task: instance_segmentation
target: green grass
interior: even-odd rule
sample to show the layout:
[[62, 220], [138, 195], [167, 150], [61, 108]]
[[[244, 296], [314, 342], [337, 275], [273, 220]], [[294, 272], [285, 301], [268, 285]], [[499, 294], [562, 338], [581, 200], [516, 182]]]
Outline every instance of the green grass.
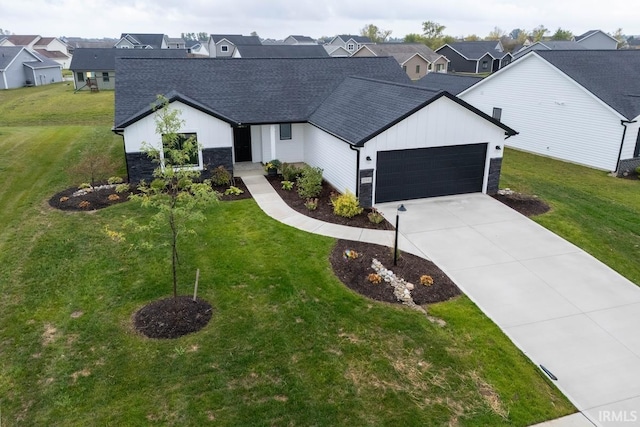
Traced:
[[[524, 426], [570, 413], [576, 410], [475, 305], [465, 297], [432, 306], [430, 312], [448, 323], [443, 327], [404, 307], [372, 302], [350, 291], [334, 277], [327, 257], [335, 240], [302, 232], [267, 218], [252, 200], [220, 203], [207, 211], [208, 221], [191, 241], [181, 244], [180, 292], [190, 294], [196, 268], [200, 268], [199, 296], [214, 304], [213, 319], [202, 331], [174, 340], [148, 340], [132, 331], [131, 316], [139, 307], [170, 294], [169, 253], [161, 235], [143, 236], [158, 243], [148, 251], [134, 249], [142, 237], [128, 232], [124, 243], [110, 241], [102, 230], [119, 229], [127, 217], [143, 222], [151, 213], [129, 202], [94, 213], [66, 213], [50, 209], [45, 202], [53, 194], [71, 183], [64, 171], [95, 126], [0, 127], [0, 151], [4, 153], [0, 184], [0, 422], [4, 425], [207, 425], [399, 425]], [[121, 140], [108, 136], [108, 125], [97, 126], [105, 132], [105, 149], [121, 157]]]
[[505, 153], [500, 184], [501, 188], [508, 187], [516, 191], [538, 195], [552, 206], [552, 211], [533, 219], [537, 222], [585, 250], [635, 283], [640, 286], [640, 199], [640, 182], [611, 177], [605, 172], [518, 151], [507, 149]]

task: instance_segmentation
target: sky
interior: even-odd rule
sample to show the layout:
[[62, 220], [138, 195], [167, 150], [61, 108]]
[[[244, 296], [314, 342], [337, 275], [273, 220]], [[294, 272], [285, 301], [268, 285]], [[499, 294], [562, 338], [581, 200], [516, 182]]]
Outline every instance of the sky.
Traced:
[[433, 21], [445, 26], [445, 34], [455, 36], [475, 34], [483, 38], [496, 27], [508, 32], [515, 28], [530, 30], [542, 24], [553, 32], [560, 27], [577, 35], [592, 29], [600, 29], [611, 34], [620, 27], [626, 35], [640, 35], [640, 22], [637, 18], [640, 6], [636, 1], [568, 0], [438, 0], [366, 0], [268, 0], [101, 0], [0, 0], [0, 28], [13, 34], [97, 38], [118, 38], [121, 33], [160, 33], [179, 38], [181, 33], [240, 34], [248, 35], [255, 30], [261, 38], [282, 39], [291, 34], [307, 35], [315, 38], [340, 34], [358, 34], [365, 25], [373, 24], [384, 30], [392, 30], [391, 36], [400, 38], [410, 33], [421, 33], [423, 21]]

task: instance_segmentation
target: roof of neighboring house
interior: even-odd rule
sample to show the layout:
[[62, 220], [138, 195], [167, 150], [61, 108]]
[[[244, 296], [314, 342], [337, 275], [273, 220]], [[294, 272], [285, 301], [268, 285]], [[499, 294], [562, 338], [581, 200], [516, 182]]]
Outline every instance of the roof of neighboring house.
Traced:
[[197, 40], [190, 39], [186, 39], [185, 41], [184, 39], [185, 45], [187, 48], [191, 48], [197, 45], [202, 45], [204, 42]]
[[237, 48], [242, 58], [318, 58], [329, 57], [329, 55], [322, 45], [286, 45], [262, 45], [256, 46], [252, 45], [242, 46], [238, 46]]
[[606, 33], [601, 30], [590, 30], [578, 36], [575, 36], [574, 39], [577, 43], [578, 42], [594, 35], [598, 33], [601, 33], [605, 35], [613, 40], [617, 41], [614, 37]]
[[341, 39], [345, 42], [351, 39], [358, 43], [373, 43], [369, 37], [356, 35], [339, 35], [335, 37], [339, 37]]
[[298, 42], [311, 43], [315, 43], [315, 40], [312, 38], [307, 36], [301, 35], [291, 35], [286, 38], [288, 38], [290, 37], [294, 39]]
[[42, 56], [51, 59], [69, 59], [70, 55], [65, 54], [64, 52], [56, 51], [50, 51], [43, 49], [35, 49], [36, 52]]
[[130, 33], [122, 33], [120, 38], [126, 38], [136, 44], [147, 46], [149, 46], [155, 49], [161, 49], [163, 41], [165, 40], [165, 34], [152, 34]]
[[433, 72], [426, 75], [414, 83], [416, 85], [423, 88], [433, 90], [442, 90], [450, 93], [456, 95], [467, 89], [483, 79], [480, 77], [459, 75], [443, 73], [437, 73]]
[[344, 56], [349, 56], [352, 54], [351, 53], [341, 46], [327, 45], [323, 45], [323, 47], [331, 57], [332, 56], [336, 53], [336, 51], [340, 50], [344, 52]]
[[[506, 52], [500, 52], [496, 47], [499, 42], [497, 41], [465, 41], [461, 42], [455, 42], [445, 45], [453, 49], [466, 58], [472, 60], [478, 60], [488, 53], [496, 59], [500, 59], [510, 53]], [[444, 47], [444, 45], [435, 51], [436, 52]]]
[[115, 113], [115, 126], [120, 129], [151, 113], [150, 106], [158, 94], [169, 94], [207, 113], [233, 124], [252, 124], [298, 122], [304, 122], [347, 76], [361, 76], [410, 84], [410, 79], [393, 58], [366, 57], [368, 58], [238, 59], [233, 60], [209, 59], [142, 59], [122, 58], [117, 60], [116, 72], [119, 76], [116, 82]]
[[187, 58], [187, 53], [186, 49], [127, 49], [105, 48], [78, 48], [74, 50], [74, 54], [69, 68], [72, 70], [84, 71], [115, 70], [116, 58], [121, 57], [148, 58]]
[[185, 39], [181, 38], [171, 38], [169, 37], [167, 38], [168, 42], [173, 43], [182, 43], [182, 44], [186, 43]]
[[75, 39], [67, 39], [66, 43], [71, 49], [78, 48], [113, 48], [115, 43], [118, 41], [108, 40], [87, 40], [79, 39], [73, 38]]
[[33, 42], [41, 36], [35, 35], [10, 35], [6, 37], [10, 42], [16, 46], [27, 46], [31, 43]]
[[368, 49], [378, 56], [392, 56], [401, 64], [403, 64], [417, 54], [421, 56], [427, 61], [432, 63], [444, 56], [435, 52], [425, 45], [421, 43], [383, 43], [379, 44], [371, 44], [361, 47], [361, 49]]
[[57, 38], [53, 37], [42, 37], [36, 44], [36, 45], [41, 46], [45, 46], [49, 44], [55, 40]]
[[233, 35], [215, 34], [211, 34], [210, 36], [216, 44], [217, 43], [222, 40], [225, 39], [231, 43], [236, 46], [256, 45], [260, 45], [262, 44], [259, 37], [255, 36]]
[[420, 109], [445, 96], [502, 128], [509, 134], [516, 134], [512, 129], [476, 109], [465, 102], [447, 92], [427, 90], [413, 85], [408, 85], [361, 78], [348, 78], [343, 81], [309, 118], [310, 123], [337, 137], [357, 146], [361, 146], [369, 140]]
[[18, 54], [24, 47], [20, 46], [12, 46], [10, 47], [0, 47], [0, 70], [5, 70]]
[[[637, 75], [640, 68], [640, 52], [636, 50], [580, 50], [578, 51], [536, 51], [529, 54], [537, 54], [567, 75], [623, 116], [630, 120], [640, 116], [640, 80]], [[603, 70], [607, 71], [603, 75]]]
[[549, 41], [542, 41], [534, 43], [528, 46], [524, 47], [520, 51], [515, 52], [514, 57], [518, 58], [533, 50], [539, 51], [542, 50], [586, 50], [587, 48], [583, 45], [574, 41], [565, 41], [567, 40], [557, 41], [551, 40]]

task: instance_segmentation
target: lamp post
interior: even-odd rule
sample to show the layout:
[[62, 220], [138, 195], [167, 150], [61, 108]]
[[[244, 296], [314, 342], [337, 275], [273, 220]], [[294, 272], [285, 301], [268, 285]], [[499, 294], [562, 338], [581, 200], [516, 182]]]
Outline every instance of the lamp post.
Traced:
[[404, 212], [408, 209], [405, 208], [403, 204], [402, 204], [398, 206], [396, 214], [395, 238], [394, 249], [394, 260], [393, 265], [395, 266], [397, 265], [398, 249], [398, 245], [399, 223], [399, 217], [400, 213]]

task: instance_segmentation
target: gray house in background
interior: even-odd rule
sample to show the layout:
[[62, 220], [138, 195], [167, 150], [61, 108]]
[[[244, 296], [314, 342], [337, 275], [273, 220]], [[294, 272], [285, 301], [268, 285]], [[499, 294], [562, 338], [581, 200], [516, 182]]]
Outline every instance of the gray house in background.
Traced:
[[62, 66], [56, 62], [48, 59], [31, 51], [24, 47], [0, 47], [0, 89], [9, 89], [27, 86], [39, 86], [62, 81]]
[[259, 37], [255, 36], [233, 35], [211, 34], [208, 43], [208, 48], [209, 56], [214, 58], [221, 57], [233, 57], [237, 46], [261, 46], [262, 43]]
[[435, 91], [445, 91], [451, 93], [449, 94], [457, 95], [482, 80], [482, 77], [458, 75], [445, 73], [430, 73], [415, 82], [416, 86]]
[[322, 58], [329, 57], [329, 55], [322, 45], [252, 45], [236, 46], [233, 58]]
[[144, 34], [122, 33], [119, 41], [115, 45], [114, 47], [124, 49], [165, 49], [169, 48], [168, 43], [169, 40], [167, 36], [163, 34]]
[[574, 36], [574, 41], [578, 43], [584, 47], [588, 49], [605, 49], [609, 50], [617, 49], [618, 45], [618, 40], [606, 33], [600, 30], [590, 30], [583, 34], [578, 36]]
[[514, 52], [514, 59], [517, 59], [523, 56], [532, 51], [559, 50], [587, 50], [587, 47], [577, 42], [573, 41], [567, 41], [563, 40], [559, 41], [550, 40], [548, 41], [541, 41], [534, 43], [522, 48], [516, 52]]
[[500, 41], [463, 41], [446, 44], [435, 51], [437, 53], [445, 56], [449, 61], [449, 71], [453, 72], [476, 73], [489, 73], [494, 72], [507, 65], [512, 61], [513, 57], [509, 52], [505, 52]]
[[115, 87], [115, 70], [116, 58], [122, 57], [145, 58], [187, 58], [187, 49], [129, 49], [125, 48], [121, 49], [111, 48], [79, 48], [74, 50], [74, 55], [70, 67], [73, 74], [75, 90], [90, 90], [91, 88], [86, 79], [93, 79], [99, 90], [113, 90]]

